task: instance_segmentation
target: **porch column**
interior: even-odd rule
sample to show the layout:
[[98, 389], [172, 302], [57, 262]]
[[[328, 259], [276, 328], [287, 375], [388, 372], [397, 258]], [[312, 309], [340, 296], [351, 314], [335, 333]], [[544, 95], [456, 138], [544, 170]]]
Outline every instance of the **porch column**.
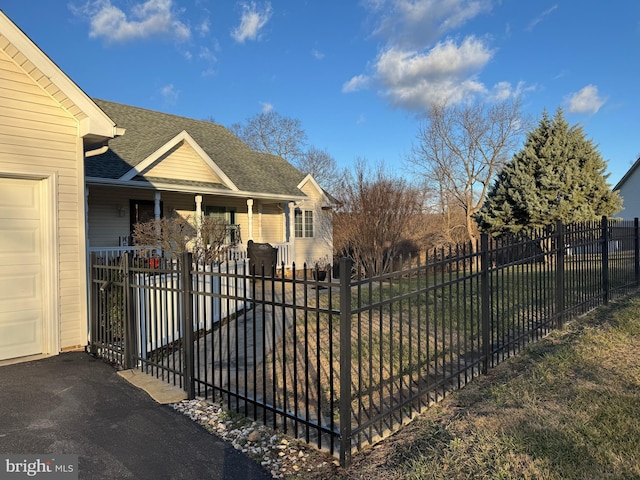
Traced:
[[195, 195], [195, 217], [196, 235], [198, 239], [201, 237], [202, 213], [202, 199], [203, 199], [202, 195]]
[[262, 222], [262, 203], [258, 203], [257, 207], [258, 211], [258, 234], [259, 242], [263, 242], [264, 241], [263, 237]]
[[[295, 203], [291, 201], [287, 205], [288, 209], [289, 225], [288, 239], [287, 240], [289, 244], [289, 254], [290, 252], [289, 264], [293, 264], [296, 260], [295, 249]], [[303, 267], [299, 264], [299, 268]]]
[[292, 244], [293, 244], [295, 236], [295, 202], [288, 202], [287, 206], [288, 208], [288, 222], [289, 228], [287, 241]]
[[246, 240], [253, 240], [253, 208], [254, 200], [252, 199], [247, 199], [248, 217], [248, 239]]
[[283, 203], [281, 207], [282, 212], [281, 216], [282, 220], [282, 235], [281, 242], [285, 244], [288, 240], [288, 205], [284, 203]]
[[161, 194], [159, 191], [156, 191], [154, 195], [154, 217], [156, 221], [160, 221], [161, 210], [160, 208]]
[[85, 230], [86, 248], [90, 247], [89, 232], [89, 221], [88, 214], [89, 206], [88, 201], [89, 195], [89, 191], [88, 187], [85, 187]]

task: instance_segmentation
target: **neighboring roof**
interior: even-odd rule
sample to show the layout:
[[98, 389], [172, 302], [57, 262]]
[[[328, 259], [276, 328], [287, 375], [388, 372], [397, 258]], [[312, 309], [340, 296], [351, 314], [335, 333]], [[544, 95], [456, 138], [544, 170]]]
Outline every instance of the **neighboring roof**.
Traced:
[[[109, 142], [109, 148], [105, 153], [86, 158], [86, 177], [119, 180], [139, 181], [135, 167], [142, 168], [156, 154], [177, 138], [183, 138], [195, 142], [201, 150], [229, 180], [228, 185], [214, 185], [218, 188], [247, 192], [300, 197], [305, 195], [298, 189], [298, 185], [305, 176], [293, 166], [280, 157], [254, 151], [223, 126], [207, 121], [191, 119], [98, 99], [94, 99], [95, 103], [127, 133]], [[201, 179], [193, 178], [185, 178], [182, 185], [205, 186]], [[168, 180], [164, 183], [176, 183], [176, 180]]]
[[618, 183], [614, 186], [613, 190], [615, 191], [620, 189], [633, 174], [640, 164], [640, 157], [639, 157], [630, 168], [624, 175]]
[[122, 132], [116, 128], [114, 123], [49, 57], [20, 29], [0, 10], [0, 49], [4, 50], [11, 58], [64, 108], [79, 121], [80, 129], [79, 136], [85, 138], [87, 143], [100, 142], [107, 138], [112, 138]]

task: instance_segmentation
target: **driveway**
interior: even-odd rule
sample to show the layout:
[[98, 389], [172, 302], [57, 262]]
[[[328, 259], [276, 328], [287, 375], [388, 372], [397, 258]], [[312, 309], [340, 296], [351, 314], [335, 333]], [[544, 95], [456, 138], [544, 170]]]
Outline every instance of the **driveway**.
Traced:
[[170, 407], [156, 403], [151, 397], [119, 376], [112, 367], [84, 353], [74, 352], [36, 361], [0, 367], [0, 453], [23, 454], [73, 454], [79, 456], [79, 479], [268, 479], [273, 478], [255, 462]]

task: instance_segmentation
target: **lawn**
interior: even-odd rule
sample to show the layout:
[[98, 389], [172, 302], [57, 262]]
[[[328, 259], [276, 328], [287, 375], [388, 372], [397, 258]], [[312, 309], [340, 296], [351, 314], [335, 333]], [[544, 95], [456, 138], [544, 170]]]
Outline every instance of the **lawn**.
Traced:
[[[476, 377], [481, 367], [481, 321], [480, 276], [466, 273], [449, 271], [417, 277], [400, 277], [381, 282], [365, 283], [352, 289], [352, 320], [350, 334], [352, 356], [351, 367], [351, 396], [352, 427], [358, 430], [352, 444], [360, 449], [390, 433], [415, 413]], [[337, 294], [329, 302], [327, 289], [315, 295], [312, 303], [321, 307], [321, 311], [301, 312], [265, 359], [266, 386], [273, 389], [266, 391], [261, 380], [256, 383], [258, 393], [273, 398], [272, 402], [333, 430], [337, 428], [339, 419], [340, 341], [339, 318], [323, 312], [337, 308]], [[546, 264], [520, 264], [493, 271], [489, 276], [491, 296], [489, 310], [489, 343], [494, 352], [489, 363], [494, 366], [541, 337], [555, 325], [555, 273]], [[598, 276], [571, 265], [566, 270], [566, 298], [571, 306], [601, 303]], [[568, 301], [574, 295], [578, 301]], [[574, 279], [585, 277], [580, 283]], [[254, 384], [252, 376], [247, 384]]]
[[640, 479], [640, 317], [640, 295], [635, 294], [571, 322], [561, 331], [555, 331], [541, 341], [526, 348], [517, 356], [506, 361], [427, 411], [397, 433], [355, 457], [351, 467], [323, 473], [323, 478], [368, 479]]

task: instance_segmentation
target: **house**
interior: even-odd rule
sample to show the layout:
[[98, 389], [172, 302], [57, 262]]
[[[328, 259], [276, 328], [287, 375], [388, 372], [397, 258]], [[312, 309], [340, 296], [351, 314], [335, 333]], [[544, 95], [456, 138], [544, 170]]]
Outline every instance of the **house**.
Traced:
[[640, 217], [640, 156], [613, 188], [614, 191], [618, 191], [623, 200], [623, 210], [617, 215], [626, 220], [631, 220]]
[[220, 216], [230, 223], [230, 239], [241, 252], [249, 240], [273, 243], [278, 249], [280, 262], [301, 264], [332, 253], [330, 199], [310, 176], [305, 176], [281, 158], [255, 152], [222, 126], [90, 98], [0, 10], [0, 362], [45, 355], [85, 347], [88, 338], [87, 249], [126, 249], [131, 240], [132, 224], [171, 213]]
[[278, 263], [290, 267], [294, 262], [299, 267], [318, 258], [332, 256], [332, 200], [309, 175], [303, 174], [282, 158], [254, 151], [224, 127], [208, 121], [196, 120], [102, 100], [94, 99], [95, 103], [126, 133], [87, 153], [86, 176], [88, 215], [88, 242], [91, 251], [104, 252], [130, 248], [134, 224], [171, 215], [198, 218], [202, 215], [212, 215], [224, 220], [230, 225], [228, 239], [243, 254], [248, 242], [269, 243], [278, 248]]
[[4, 13], [0, 12], [0, 361], [20, 357], [53, 354], [87, 345], [87, 328], [84, 152], [122, 133], [113, 121], [38, 48]]

